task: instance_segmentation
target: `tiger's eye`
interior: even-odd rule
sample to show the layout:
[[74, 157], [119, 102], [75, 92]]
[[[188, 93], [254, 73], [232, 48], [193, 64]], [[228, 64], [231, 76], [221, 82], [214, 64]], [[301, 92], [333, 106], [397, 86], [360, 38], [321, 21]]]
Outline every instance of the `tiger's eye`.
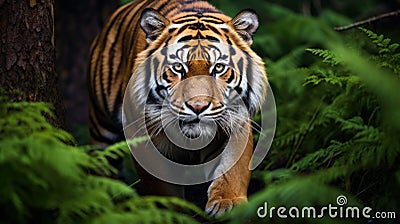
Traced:
[[183, 68], [182, 64], [178, 63], [174, 63], [176, 64], [173, 64], [173, 69], [177, 72], [182, 72]]
[[222, 72], [224, 70], [225, 66], [223, 64], [219, 63], [215, 65], [214, 68], [215, 72], [218, 73]]

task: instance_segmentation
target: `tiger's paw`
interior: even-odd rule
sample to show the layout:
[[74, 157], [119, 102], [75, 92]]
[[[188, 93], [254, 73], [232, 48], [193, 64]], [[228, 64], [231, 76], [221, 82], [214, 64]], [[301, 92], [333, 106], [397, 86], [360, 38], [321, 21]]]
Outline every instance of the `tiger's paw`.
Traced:
[[206, 205], [205, 212], [214, 217], [219, 217], [228, 212], [234, 207], [240, 204], [246, 203], [247, 201], [247, 197], [243, 197], [229, 198], [215, 197], [217, 198], [210, 198], [207, 203]]

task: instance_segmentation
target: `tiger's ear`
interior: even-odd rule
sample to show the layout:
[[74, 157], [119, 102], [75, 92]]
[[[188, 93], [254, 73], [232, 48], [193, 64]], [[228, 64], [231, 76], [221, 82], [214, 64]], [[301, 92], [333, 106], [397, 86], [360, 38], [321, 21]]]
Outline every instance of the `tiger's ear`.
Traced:
[[242, 37], [244, 41], [251, 45], [253, 41], [252, 37], [258, 28], [259, 25], [258, 18], [254, 10], [247, 9], [242, 11], [235, 16], [229, 23], [233, 26], [237, 33]]
[[157, 11], [153, 9], [149, 8], [147, 8], [142, 12], [140, 20], [140, 25], [146, 35], [146, 40], [149, 44], [155, 40], [161, 34], [165, 27], [169, 24], [169, 20], [167, 19], [163, 16]]

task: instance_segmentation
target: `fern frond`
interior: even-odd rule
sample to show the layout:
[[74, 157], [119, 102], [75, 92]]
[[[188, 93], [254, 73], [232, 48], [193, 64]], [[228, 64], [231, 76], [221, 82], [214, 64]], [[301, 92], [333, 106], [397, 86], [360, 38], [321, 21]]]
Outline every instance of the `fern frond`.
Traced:
[[396, 44], [390, 44], [391, 40], [390, 38], [385, 38], [383, 34], [379, 35], [370, 30], [360, 27], [359, 29], [365, 33], [371, 39], [373, 43], [377, 46], [379, 54], [381, 54], [394, 53], [398, 47], [400, 45]]
[[133, 147], [149, 138], [147, 136], [143, 136], [128, 140], [119, 142], [112, 145], [103, 150], [101, 149], [97, 149], [92, 147], [88, 149], [85, 149], [85, 151], [89, 151], [89, 155], [91, 156], [91, 166], [87, 168], [92, 170], [96, 173], [100, 175], [110, 176], [118, 173], [118, 170], [109, 163], [109, 159], [117, 159], [122, 158], [126, 156], [132, 156], [128, 145], [129, 143]]
[[308, 51], [315, 55], [323, 58], [323, 62], [325, 62], [331, 65], [331, 66], [335, 66], [341, 63], [341, 59], [336, 55], [330, 51], [325, 49], [309, 49], [311, 48], [305, 50]]
[[342, 153], [343, 145], [340, 145], [336, 143], [338, 142], [334, 142], [334, 144], [330, 145], [328, 148], [324, 149], [320, 149], [314, 152], [309, 154], [298, 161], [291, 166], [291, 169], [296, 171], [317, 170], [320, 168], [326, 167], [330, 167], [335, 159], [336, 158]]

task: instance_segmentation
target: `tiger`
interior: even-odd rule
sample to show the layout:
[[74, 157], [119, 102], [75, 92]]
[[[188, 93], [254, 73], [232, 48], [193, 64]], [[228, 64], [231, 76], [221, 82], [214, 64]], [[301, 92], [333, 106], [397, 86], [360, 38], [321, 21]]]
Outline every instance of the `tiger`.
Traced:
[[[129, 89], [133, 104], [147, 104], [144, 114], [149, 136], [158, 150], [166, 157], [176, 162], [184, 164], [197, 164], [207, 162], [214, 158], [223, 150], [228, 151], [213, 172], [220, 172], [219, 176], [208, 183], [204, 195], [206, 194], [205, 211], [213, 216], [219, 216], [229, 211], [236, 206], [247, 202], [247, 194], [251, 173], [249, 166], [253, 151], [252, 117], [260, 110], [260, 106], [266, 98], [267, 78], [263, 61], [251, 48], [254, 34], [260, 25], [255, 11], [248, 9], [241, 11], [232, 19], [206, 1], [200, 0], [135, 0], [118, 8], [108, 20], [98, 36], [94, 40], [90, 49], [88, 66], [89, 116], [90, 143], [103, 148], [114, 143], [125, 139], [122, 122], [123, 118], [123, 102]], [[173, 196], [188, 199], [197, 197], [186, 190], [190, 187], [164, 181], [154, 176], [146, 170], [136, 161], [135, 166], [140, 177], [143, 193], [149, 195]], [[177, 122], [181, 131], [188, 139], [211, 138], [210, 143], [199, 151], [186, 150], [179, 147], [168, 139], [162, 123], [164, 119]], [[244, 148], [237, 160], [229, 169], [222, 172], [220, 168], [241, 148]], [[160, 110], [166, 107], [169, 112], [163, 117]], [[165, 64], [163, 69], [156, 68], [161, 62]], [[234, 139], [234, 143], [228, 143], [228, 139]], [[210, 133], [215, 129], [215, 135]]]

